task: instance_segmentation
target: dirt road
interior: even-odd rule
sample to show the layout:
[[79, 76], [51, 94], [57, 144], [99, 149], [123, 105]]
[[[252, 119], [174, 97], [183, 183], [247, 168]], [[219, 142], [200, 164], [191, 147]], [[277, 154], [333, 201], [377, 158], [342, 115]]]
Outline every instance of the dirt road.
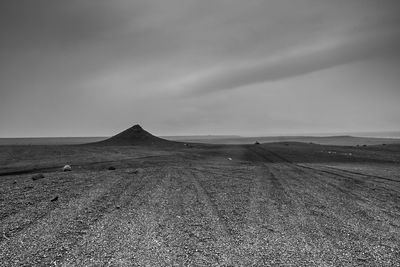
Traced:
[[[49, 172], [44, 179], [33, 182], [28, 174], [1, 177], [0, 262], [4, 266], [233, 266], [400, 266], [400, 180], [390, 177], [368, 176], [322, 165], [294, 163], [273, 151], [260, 146], [241, 146], [233, 152], [228, 151], [213, 157], [188, 157], [177, 155], [162, 159], [155, 157], [141, 163], [141, 169], [136, 169], [140, 163], [128, 160], [115, 171], [84, 169], [71, 173]], [[226, 159], [225, 154], [233, 155], [231, 160]], [[51, 201], [56, 194], [59, 200]]]

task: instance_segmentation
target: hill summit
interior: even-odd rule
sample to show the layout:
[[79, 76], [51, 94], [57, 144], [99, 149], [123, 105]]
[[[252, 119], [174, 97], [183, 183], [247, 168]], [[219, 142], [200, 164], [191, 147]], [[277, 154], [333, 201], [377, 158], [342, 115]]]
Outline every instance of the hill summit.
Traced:
[[143, 129], [140, 125], [137, 124], [103, 141], [98, 142], [97, 144], [108, 145], [163, 145], [175, 143], [155, 136]]

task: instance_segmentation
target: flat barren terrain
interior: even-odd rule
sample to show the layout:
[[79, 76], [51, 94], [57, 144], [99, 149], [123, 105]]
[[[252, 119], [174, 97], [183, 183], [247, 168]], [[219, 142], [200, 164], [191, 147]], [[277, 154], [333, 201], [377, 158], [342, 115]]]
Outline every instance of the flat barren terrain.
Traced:
[[[266, 266], [400, 266], [400, 145], [357, 147], [328, 146], [300, 143], [278, 143], [259, 145], [184, 145], [179, 143], [170, 147], [106, 146], [0, 146], [0, 266]], [[71, 164], [72, 172], [61, 172], [64, 164]]]

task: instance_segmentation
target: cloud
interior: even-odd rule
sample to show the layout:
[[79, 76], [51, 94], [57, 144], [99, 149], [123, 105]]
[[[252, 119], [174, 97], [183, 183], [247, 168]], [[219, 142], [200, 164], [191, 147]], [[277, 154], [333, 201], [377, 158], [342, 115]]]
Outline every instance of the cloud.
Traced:
[[268, 82], [286, 79], [293, 77], [307, 74], [318, 71], [353, 62], [387, 55], [392, 56], [397, 48], [400, 44], [400, 31], [390, 31], [377, 34], [358, 36], [354, 38], [347, 38], [342, 40], [337, 37], [330, 40], [325, 39], [320, 43], [310, 44], [306, 46], [292, 49], [288, 51], [284, 51], [279, 55], [270, 56], [264, 60], [255, 61], [250, 63], [244, 62], [222, 66], [203, 72], [192, 74], [178, 82], [174, 86], [179, 87], [183, 90], [187, 90], [187, 94], [191, 95], [204, 94], [216, 91], [233, 89], [253, 84]]
[[[388, 55], [393, 58], [400, 53], [397, 49], [400, 25], [398, 13], [398, 0], [386, 0], [384, 4], [379, 0], [338, 0], [334, 1], [312, 0], [218, 0], [67, 0], [1, 0], [0, 5], [0, 70], [0, 123], [11, 136], [14, 129], [23, 129], [28, 121], [34, 122], [44, 116], [47, 129], [52, 129], [61, 121], [71, 121], [66, 127], [71, 127], [71, 131], [78, 132], [85, 127], [88, 131], [95, 120], [104, 120], [105, 132], [109, 133], [117, 125], [122, 128], [133, 114], [140, 114], [141, 121], [149, 121], [153, 125], [174, 124], [174, 119], [187, 128], [192, 123], [201, 128], [209, 118], [215, 119], [212, 125], [228, 126], [224, 123], [235, 103], [227, 109], [224, 96], [212, 109], [205, 105], [218, 95], [208, 93], [259, 84], [266, 94], [279, 90], [264, 90], [273, 87], [278, 83], [262, 84], [269, 81], [291, 81], [317, 71], [330, 69], [334, 74], [337, 69], [332, 67]], [[388, 66], [386, 61], [379, 66], [373, 77], [382, 77], [388, 67], [398, 69], [399, 61], [394, 59], [392, 65]], [[172, 115], [166, 123], [158, 110], [166, 110]], [[248, 94], [247, 90], [235, 90], [238, 101]], [[316, 78], [315, 85], [322, 89], [326, 81], [322, 78]], [[249, 117], [255, 112], [253, 103], [246, 103]], [[388, 84], [399, 84], [394, 74]], [[291, 85], [290, 90], [295, 91], [305, 85]], [[199, 105], [194, 112], [187, 112], [188, 107]], [[229, 123], [241, 119], [238, 113]], [[59, 99], [68, 100], [63, 104], [58, 103]], [[152, 106], [156, 107], [152, 113], [148, 111]], [[226, 113], [218, 112], [225, 107]], [[195, 97], [188, 99], [184, 94]]]

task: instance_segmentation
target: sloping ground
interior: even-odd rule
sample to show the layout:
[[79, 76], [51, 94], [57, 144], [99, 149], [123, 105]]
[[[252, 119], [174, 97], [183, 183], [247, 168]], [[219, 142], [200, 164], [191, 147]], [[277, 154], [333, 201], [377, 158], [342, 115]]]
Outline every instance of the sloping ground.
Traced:
[[[116, 171], [85, 169], [68, 173], [47, 173], [44, 179], [33, 181], [26, 175], [3, 176], [0, 180], [1, 199], [0, 228], [3, 235], [0, 239], [0, 262], [5, 266], [37, 265], [48, 266], [251, 266], [400, 266], [400, 176], [376, 177], [361, 173], [357, 174], [335, 169], [327, 171], [319, 165], [307, 166], [294, 162], [293, 152], [290, 160], [285, 158], [283, 148], [271, 150], [264, 146], [218, 146], [214, 147], [189, 149], [167, 157], [154, 157], [146, 159], [133, 159], [121, 162]], [[387, 163], [383, 166], [398, 168], [398, 163]], [[57, 195], [59, 200], [50, 202]]]
[[127, 162], [144, 160], [151, 157], [161, 157], [172, 156], [175, 152], [170, 149], [168, 151], [153, 147], [131, 146], [100, 146], [89, 145], [85, 146], [3, 146], [0, 150], [0, 177], [13, 174], [26, 174], [38, 172], [50, 172], [59, 171], [64, 165], [68, 164], [72, 166], [74, 170], [88, 169], [97, 170], [105, 169], [111, 165], [117, 166], [129, 163]]
[[104, 145], [118, 146], [133, 145], [143, 145], [147, 146], [152, 145], [168, 145], [175, 144], [175, 142], [166, 140], [155, 136], [146, 131], [139, 125], [135, 125], [128, 129], [127, 129], [122, 132], [103, 141], [98, 142], [93, 144]]

